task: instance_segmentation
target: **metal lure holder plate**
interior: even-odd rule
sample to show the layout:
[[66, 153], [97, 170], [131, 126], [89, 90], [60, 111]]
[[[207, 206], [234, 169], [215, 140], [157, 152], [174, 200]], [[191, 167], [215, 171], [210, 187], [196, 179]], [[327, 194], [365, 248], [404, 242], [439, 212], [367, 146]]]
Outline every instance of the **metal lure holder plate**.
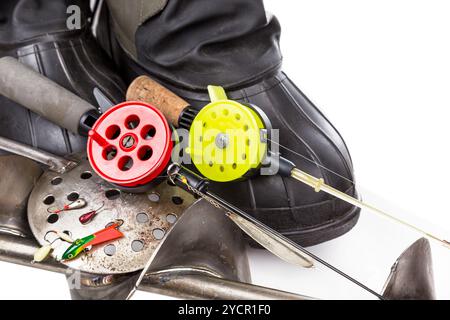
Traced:
[[[67, 231], [73, 239], [81, 238], [105, 228], [113, 219], [121, 219], [125, 222], [119, 229], [125, 236], [120, 239], [93, 247], [89, 252], [81, 254], [77, 259], [61, 262], [73, 269], [91, 273], [104, 274], [116, 274], [133, 272], [143, 268], [148, 259], [177, 219], [194, 200], [192, 196], [181, 189], [165, 183], [160, 184], [147, 193], [133, 194], [122, 192], [116, 187], [105, 181], [93, 171], [84, 156], [79, 166], [64, 174], [47, 171], [41, 176], [31, 194], [28, 205], [28, 218], [32, 232], [41, 245], [49, 244], [44, 238], [49, 231], [54, 230], [62, 232]], [[49, 223], [48, 218], [51, 214], [46, 210], [50, 207], [61, 207], [69, 202], [67, 196], [74, 198], [75, 194], [87, 201], [87, 207], [60, 213], [55, 223]], [[79, 216], [89, 211], [99, 208], [103, 203], [105, 208], [88, 224], [83, 226], [79, 221]], [[51, 254], [55, 257], [68, 247], [70, 243], [63, 243]]]

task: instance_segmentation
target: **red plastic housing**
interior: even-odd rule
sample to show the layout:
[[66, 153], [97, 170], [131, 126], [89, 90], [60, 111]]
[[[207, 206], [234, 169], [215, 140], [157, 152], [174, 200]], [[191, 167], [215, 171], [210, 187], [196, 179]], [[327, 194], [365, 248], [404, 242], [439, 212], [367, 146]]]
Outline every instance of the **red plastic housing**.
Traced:
[[147, 184], [160, 175], [167, 166], [170, 160], [173, 145], [171, 139], [171, 129], [163, 114], [153, 106], [142, 102], [125, 102], [109, 109], [98, 119], [90, 131], [87, 146], [88, 158], [92, 167], [99, 176], [112, 183], [127, 187], [135, 187]]

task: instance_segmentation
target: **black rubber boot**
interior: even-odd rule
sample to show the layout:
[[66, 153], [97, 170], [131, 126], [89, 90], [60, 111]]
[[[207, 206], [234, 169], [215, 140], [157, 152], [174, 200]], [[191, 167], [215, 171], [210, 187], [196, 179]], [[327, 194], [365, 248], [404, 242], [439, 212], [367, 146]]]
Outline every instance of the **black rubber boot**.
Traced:
[[[97, 105], [93, 92], [94, 88], [99, 88], [112, 102], [120, 102], [124, 100], [125, 87], [121, 80], [113, 71], [113, 65], [109, 61], [107, 56], [92, 36], [88, 19], [91, 14], [88, 1], [80, 0], [75, 1], [63, 0], [46, 1], [32, 0], [2, 0], [0, 4], [0, 57], [7, 56], [13, 56], [91, 103]], [[0, 95], [0, 136], [7, 137], [59, 155], [64, 155], [85, 150], [85, 138], [76, 135], [65, 130], [5, 98]], [[66, 12], [69, 5], [77, 5], [81, 10], [81, 29], [69, 30], [65, 24], [69, 16]]]
[[[280, 69], [281, 59], [278, 42], [280, 33], [280, 27], [275, 17], [266, 14], [262, 2], [258, 0], [199, 0], [191, 1], [169, 0], [165, 8], [137, 28], [134, 49], [116, 39], [112, 30], [109, 37], [103, 39], [105, 46], [111, 48], [110, 52], [128, 82], [132, 81], [138, 75], [147, 74], [159, 81], [199, 108], [205, 105], [209, 100], [206, 90], [208, 84], [225, 86], [229, 98], [255, 104], [264, 110], [272, 121], [273, 128], [280, 128], [280, 143], [291, 151], [280, 149], [282, 155], [292, 161], [301, 169], [323, 179], [327, 183], [353, 196], [357, 196], [353, 183], [353, 170], [350, 156], [342, 137], [326, 118]], [[339, 236], [350, 230], [356, 223], [359, 216], [358, 209], [323, 193], [317, 193], [309, 187], [291, 179], [278, 176], [259, 176], [246, 181], [225, 184], [214, 183], [211, 188], [226, 199], [302, 245], [313, 245]], [[343, 177], [332, 174], [320, 166], [326, 167]], [[113, 28], [119, 28], [120, 24], [115, 23]], [[307, 156], [307, 160], [295, 153]], [[114, 21], [113, 13], [110, 18]]]

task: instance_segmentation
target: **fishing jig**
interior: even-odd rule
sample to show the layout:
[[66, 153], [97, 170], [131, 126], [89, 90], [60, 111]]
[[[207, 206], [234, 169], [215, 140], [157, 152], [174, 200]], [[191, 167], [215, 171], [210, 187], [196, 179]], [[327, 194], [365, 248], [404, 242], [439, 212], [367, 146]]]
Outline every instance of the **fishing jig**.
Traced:
[[79, 220], [81, 224], [85, 225], [91, 222], [100, 211], [101, 213], [103, 206], [104, 208], [104, 201], [101, 206], [98, 209], [90, 211], [84, 214], [79, 217]]
[[47, 209], [48, 212], [54, 214], [58, 214], [62, 212], [67, 211], [84, 208], [87, 204], [87, 202], [85, 199], [81, 198], [78, 199], [70, 203], [63, 206], [62, 208], [58, 209], [53, 209], [53, 207]]
[[86, 252], [92, 249], [93, 246], [97, 245], [120, 238], [125, 235], [117, 229], [123, 224], [123, 220], [115, 220], [111, 225], [97, 232], [82, 238], [75, 240], [72, 244], [63, 254], [61, 260], [70, 260], [74, 259], [79, 256], [82, 252]]
[[70, 235], [64, 232], [54, 231], [49, 231], [51, 232], [55, 232], [58, 237], [59, 238], [64, 241], [69, 243], [73, 243], [75, 241], [69, 236]]
[[31, 262], [32, 264], [41, 262], [47, 258], [50, 253], [53, 249], [52, 245], [48, 244], [50, 245], [45, 245], [36, 250], [34, 254], [33, 259]]
[[[63, 232], [55, 231], [51, 231], [47, 232], [43, 239], [48, 242], [49, 242], [49, 244], [43, 246], [36, 250], [33, 257], [33, 261], [30, 263], [36, 263], [41, 262], [47, 258], [54, 248], [53, 246], [54, 244], [57, 240], [61, 240], [65, 241], [69, 243], [72, 243], [73, 241], [69, 235]], [[47, 240], [47, 236], [51, 233], [55, 233], [57, 237], [51, 241], [51, 242]]]
[[[429, 232], [376, 207], [353, 197], [325, 183], [324, 179], [319, 179], [296, 167], [294, 163], [270, 151], [267, 141], [272, 141], [270, 135], [272, 126], [268, 117], [261, 109], [254, 105], [241, 103], [228, 99], [223, 87], [213, 86], [208, 86], [211, 102], [198, 111], [193, 108], [185, 101], [146, 76], [141, 76], [134, 80], [127, 92], [127, 100], [144, 100], [150, 103], [154, 103], [166, 116], [175, 125], [189, 130], [189, 145], [185, 151], [190, 154], [193, 163], [202, 175], [212, 181], [227, 182], [245, 178], [258, 173], [263, 168], [268, 168], [275, 163], [278, 168], [278, 175], [292, 178], [309, 186], [317, 192], [322, 191], [361, 209], [366, 209], [383, 217], [412, 229], [450, 249], [449, 242]], [[172, 99], [161, 99], [162, 93]]]

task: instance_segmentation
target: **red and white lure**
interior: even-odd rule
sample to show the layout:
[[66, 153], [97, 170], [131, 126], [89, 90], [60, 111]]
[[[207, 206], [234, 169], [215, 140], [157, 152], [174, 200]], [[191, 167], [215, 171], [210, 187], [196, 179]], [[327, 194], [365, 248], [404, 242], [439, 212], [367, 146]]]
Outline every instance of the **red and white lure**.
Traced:
[[70, 203], [65, 205], [61, 208], [59, 208], [51, 207], [47, 209], [48, 212], [54, 214], [58, 214], [62, 212], [67, 211], [84, 208], [87, 204], [87, 202], [85, 199], [81, 198], [78, 199]]

